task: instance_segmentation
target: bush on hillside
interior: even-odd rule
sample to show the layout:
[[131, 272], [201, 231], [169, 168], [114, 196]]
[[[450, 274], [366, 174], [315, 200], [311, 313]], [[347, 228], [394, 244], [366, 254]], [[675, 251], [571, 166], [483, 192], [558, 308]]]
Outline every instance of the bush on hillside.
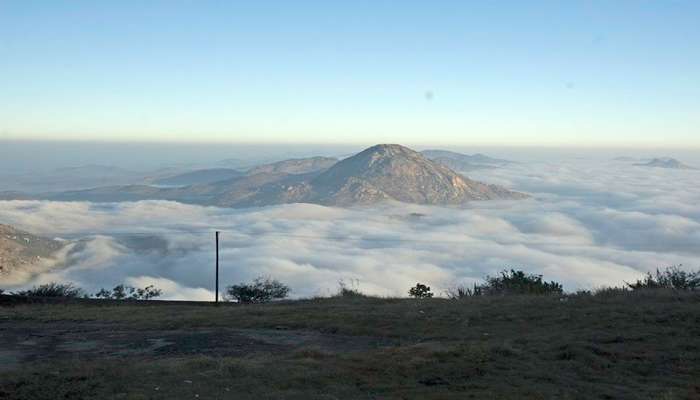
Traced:
[[415, 287], [410, 288], [409, 292], [409, 296], [415, 298], [432, 298], [433, 294], [430, 287], [420, 283], [417, 283]]
[[445, 293], [448, 299], [457, 300], [464, 299], [470, 297], [479, 296], [483, 294], [482, 290], [482, 286], [474, 284], [472, 288], [463, 285], [459, 285], [453, 288], [447, 289]]
[[161, 296], [162, 290], [158, 289], [153, 285], [146, 286], [145, 288], [137, 288], [121, 284], [114, 287], [111, 291], [103, 288], [93, 296], [99, 299], [122, 300], [149, 300]]
[[620, 287], [614, 286], [616, 287], [601, 287], [594, 290], [591, 294], [597, 297], [614, 297], [622, 295], [627, 295], [632, 291], [626, 287]]
[[538, 295], [555, 295], [563, 293], [563, 288], [561, 284], [554, 281], [547, 282], [542, 279], [542, 275], [527, 274], [523, 271], [509, 270], [505, 270], [498, 276], [493, 277], [487, 276], [486, 283], [478, 288], [479, 294], [486, 295], [515, 295], [519, 294]]
[[229, 301], [236, 301], [240, 303], [263, 303], [278, 299], [286, 298], [291, 290], [288, 286], [274, 279], [262, 277], [257, 277], [252, 283], [233, 285], [226, 288], [226, 292], [225, 299]]
[[80, 288], [71, 283], [62, 283], [53, 282], [14, 293], [19, 296], [40, 297], [50, 297], [73, 298], [87, 297], [87, 294]]
[[359, 290], [359, 280], [355, 279], [351, 279], [348, 283], [341, 279], [338, 282], [338, 292], [333, 297], [351, 298], [368, 297]]
[[691, 290], [700, 289], [700, 271], [683, 271], [682, 266], [673, 266], [661, 271], [657, 269], [655, 274], [647, 273], [643, 280], [638, 280], [634, 283], [626, 283], [629, 288], [633, 290], [656, 289]]

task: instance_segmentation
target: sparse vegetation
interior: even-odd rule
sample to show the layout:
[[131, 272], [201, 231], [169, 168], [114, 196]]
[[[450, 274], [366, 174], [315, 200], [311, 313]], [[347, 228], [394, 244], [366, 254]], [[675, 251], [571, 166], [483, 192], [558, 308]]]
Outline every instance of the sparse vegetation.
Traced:
[[511, 269], [510, 271], [506, 270], [502, 271], [499, 276], [492, 277], [488, 276], [486, 279], [486, 284], [480, 286], [478, 289], [479, 294], [484, 295], [550, 295], [563, 294], [563, 288], [561, 284], [553, 281], [547, 282], [543, 280], [541, 275], [528, 274], [520, 270], [515, 270]]
[[643, 280], [638, 280], [634, 283], [627, 283], [628, 287], [633, 290], [662, 289], [687, 290], [696, 290], [700, 289], [700, 271], [684, 271], [681, 266], [672, 266], [662, 271], [657, 269], [655, 274], [647, 273]]
[[445, 293], [448, 299], [455, 300], [459, 300], [464, 299], [475, 296], [482, 295], [481, 286], [474, 284], [472, 288], [470, 288], [464, 285], [459, 285], [449, 289], [447, 289]]
[[604, 287], [594, 290], [591, 294], [598, 297], [610, 297], [624, 295], [629, 294], [631, 291], [626, 287]]
[[[0, 399], [176, 398], [297, 399], [607, 399], [694, 399], [700, 392], [700, 340], [697, 323], [700, 317], [700, 291], [657, 290], [620, 292], [606, 296], [573, 296], [562, 302], [560, 296], [477, 296], [458, 302], [435, 298], [418, 302], [408, 299], [366, 298], [359, 300], [339, 297], [252, 305], [248, 307], [162, 304], [143, 306], [135, 302], [34, 304], [0, 307], [1, 354], [19, 354], [20, 358], [4, 357], [0, 376]], [[21, 344], [30, 334], [38, 344], [31, 346]], [[161, 338], [165, 347], [154, 348], [153, 338]], [[37, 351], [41, 351], [42, 358], [25, 357]], [[125, 346], [131, 356], [124, 362]]]
[[347, 282], [342, 279], [338, 281], [338, 291], [334, 297], [349, 298], [364, 298], [369, 297], [361, 292], [359, 288], [359, 280], [352, 279]]
[[276, 280], [266, 277], [258, 277], [251, 283], [234, 285], [227, 287], [225, 299], [231, 301], [248, 304], [253, 303], [263, 303], [278, 299], [284, 299], [290, 294], [290, 288], [284, 284]]
[[445, 294], [449, 299], [458, 300], [478, 296], [511, 295], [554, 295], [563, 294], [563, 288], [561, 284], [553, 281], [549, 282], [544, 281], [541, 275], [528, 274], [520, 270], [503, 270], [499, 275], [494, 277], [486, 276], [486, 283], [480, 285], [474, 284], [472, 288], [462, 285], [456, 286], [447, 290]]
[[[81, 288], [72, 283], [62, 283], [53, 282], [14, 293], [11, 293], [18, 296], [39, 297], [70, 298], [87, 298], [91, 297], [87, 292]], [[158, 297], [162, 294], [161, 290], [152, 285], [142, 288], [137, 288], [122, 284], [115, 287], [110, 291], [103, 288], [92, 296], [97, 299], [122, 300], [149, 300]]]
[[409, 292], [409, 296], [415, 298], [432, 298], [434, 294], [431, 292], [431, 288], [430, 287], [420, 283], [417, 283], [415, 287], [410, 288]]
[[[41, 361], [15, 361], [0, 374], [0, 398], [108, 398], [116, 393], [125, 398], [228, 398], [233, 392], [237, 398], [457, 398], [617, 398], [621, 399], [696, 398], [700, 389], [700, 337], [697, 333], [697, 322], [700, 318], [700, 291], [675, 289], [693, 285], [653, 285], [654, 291], [622, 287], [580, 291], [564, 297], [541, 294], [561, 294], [561, 285], [521, 271], [508, 270], [480, 285], [456, 287], [446, 293], [461, 302], [426, 297], [420, 303], [407, 299], [369, 297], [360, 292], [358, 281], [340, 282], [336, 297], [238, 307], [160, 304], [144, 307], [128, 301], [101, 304], [79, 300], [65, 304], [16, 304], [0, 308], [0, 329], [9, 340], [0, 341], [0, 353], [17, 354], [34, 351], [31, 347], [19, 344], [27, 334], [52, 338]], [[241, 288], [266, 290], [283, 284], [269, 278], [259, 278]], [[80, 348], [81, 362], [77, 364], [55, 348]], [[129, 364], [117, 361], [126, 343], [136, 357]], [[162, 348], [152, 346], [152, 331], [169, 344]], [[430, 287], [417, 283], [414, 293], [430, 293]], [[119, 329], [117, 337], [105, 334], [110, 329]], [[79, 340], [70, 332], [81, 331]], [[96, 349], [82, 343], [98, 343]], [[654, 275], [654, 282], [667, 282]]]
[[137, 288], [127, 285], [121, 284], [114, 287], [111, 291], [103, 288], [93, 296], [99, 299], [122, 300], [148, 300], [162, 296], [162, 290], [158, 289], [153, 285], [146, 286], [145, 288]]
[[13, 293], [20, 296], [41, 297], [79, 298], [88, 296], [81, 288], [76, 286], [72, 283], [64, 283], [50, 282], [52, 283], [45, 284], [25, 290]]

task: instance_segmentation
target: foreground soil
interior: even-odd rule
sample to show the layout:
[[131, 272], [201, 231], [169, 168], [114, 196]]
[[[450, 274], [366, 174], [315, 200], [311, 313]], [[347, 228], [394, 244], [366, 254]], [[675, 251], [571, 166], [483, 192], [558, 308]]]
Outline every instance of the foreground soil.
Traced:
[[355, 297], [311, 300], [247, 306], [223, 306], [163, 303], [110, 303], [20, 304], [13, 301], [0, 306], [0, 399], [419, 399], [700, 399], [700, 294], [653, 291], [642, 293], [616, 293], [595, 296], [470, 298], [462, 301], [389, 299]]

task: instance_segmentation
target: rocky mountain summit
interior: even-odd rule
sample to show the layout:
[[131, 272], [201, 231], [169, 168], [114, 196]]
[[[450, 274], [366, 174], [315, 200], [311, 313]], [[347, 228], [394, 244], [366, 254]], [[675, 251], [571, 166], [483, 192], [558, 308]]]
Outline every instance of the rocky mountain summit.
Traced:
[[256, 192], [239, 204], [229, 202], [222, 198], [217, 205], [235, 206], [243, 204], [250, 205], [264, 205], [297, 202], [302, 202], [336, 206], [348, 206], [375, 203], [388, 200], [421, 204], [450, 205], [462, 204], [474, 200], [520, 199], [528, 196], [498, 186], [486, 184], [470, 180], [406, 147], [394, 144], [383, 144], [371, 147], [353, 156], [340, 161], [327, 170], [314, 175], [287, 177], [271, 181], [261, 186]]

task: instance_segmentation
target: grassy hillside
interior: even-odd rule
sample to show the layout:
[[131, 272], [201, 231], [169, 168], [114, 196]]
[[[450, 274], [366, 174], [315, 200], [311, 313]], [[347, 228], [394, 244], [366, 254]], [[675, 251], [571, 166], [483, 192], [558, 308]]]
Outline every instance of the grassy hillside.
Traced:
[[339, 298], [244, 306], [105, 303], [36, 304], [0, 307], [0, 399], [156, 398], [249, 399], [452, 399], [673, 399], [700, 398], [700, 294], [658, 290], [601, 295], [476, 297], [458, 301], [439, 299], [413, 300], [403, 299]]

